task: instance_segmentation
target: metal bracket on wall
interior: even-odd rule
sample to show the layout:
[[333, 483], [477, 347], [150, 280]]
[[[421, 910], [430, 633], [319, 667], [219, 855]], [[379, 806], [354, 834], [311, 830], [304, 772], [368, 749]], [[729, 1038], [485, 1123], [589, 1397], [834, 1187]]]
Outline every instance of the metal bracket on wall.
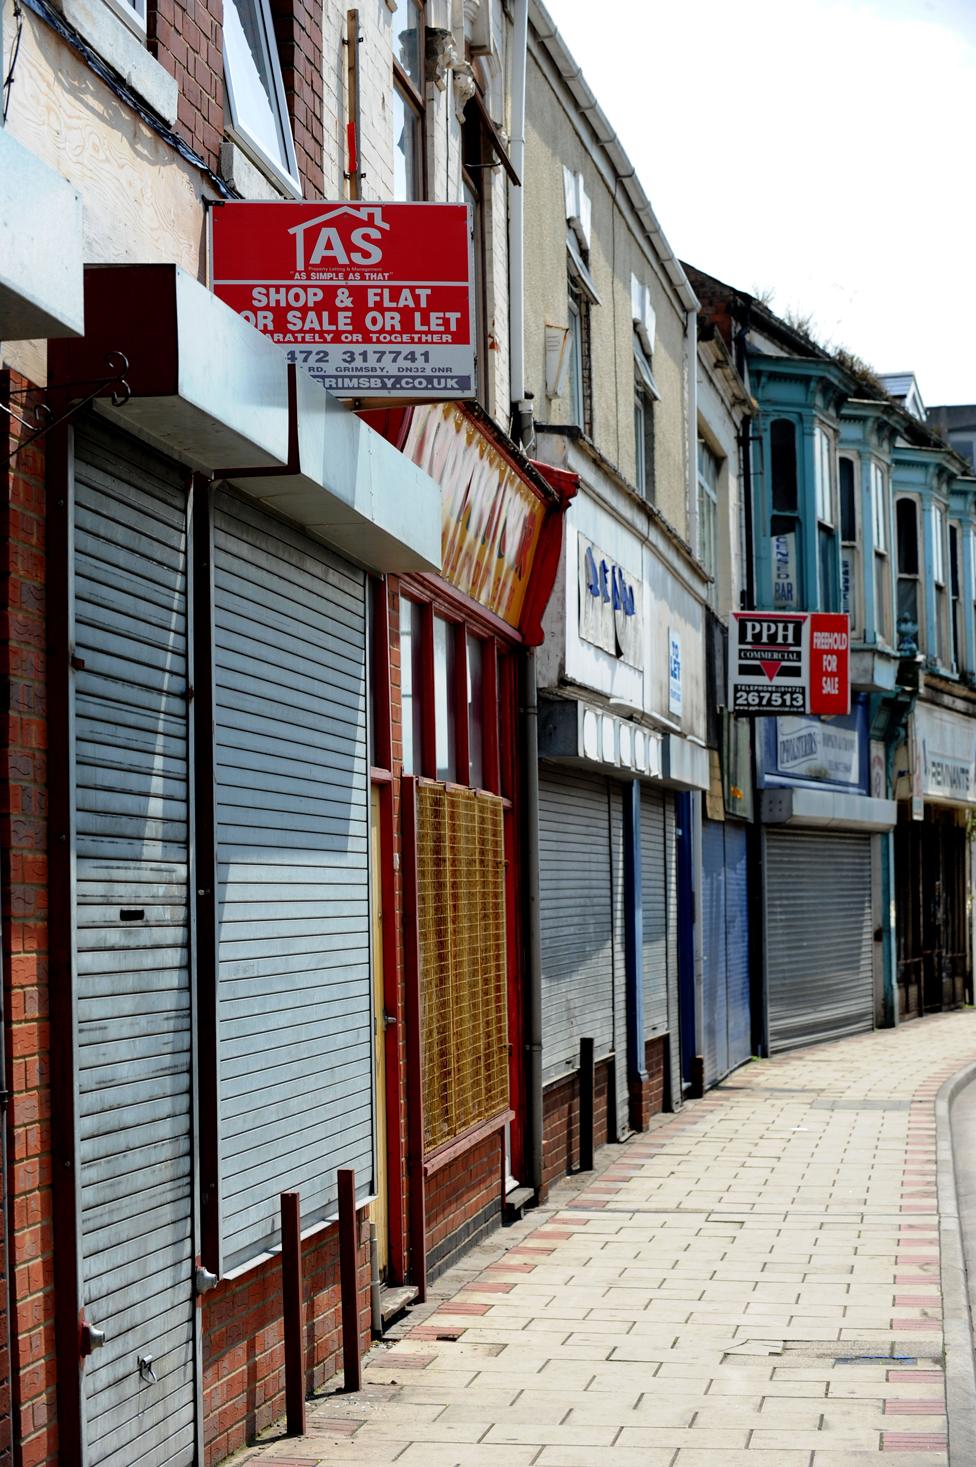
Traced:
[[[110, 373], [106, 377], [49, 385], [45, 390], [36, 388], [12, 389], [7, 392], [8, 399], [23, 399], [20, 411], [0, 401], [0, 408], [12, 422], [28, 430], [28, 436], [17, 443], [7, 456], [9, 462], [23, 449], [69, 419], [107, 389], [111, 388], [111, 401], [116, 408], [125, 405], [131, 397], [131, 389], [127, 380], [129, 365], [127, 357], [121, 352], [113, 351], [107, 354], [105, 360]], [[90, 388], [88, 394], [57, 417], [40, 394], [62, 394], [78, 388]]]

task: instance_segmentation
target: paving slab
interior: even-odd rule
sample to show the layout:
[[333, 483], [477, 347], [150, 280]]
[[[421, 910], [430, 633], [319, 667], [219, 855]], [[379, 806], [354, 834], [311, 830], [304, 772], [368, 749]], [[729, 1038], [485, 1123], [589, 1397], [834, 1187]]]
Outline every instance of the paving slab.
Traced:
[[[365, 1361], [363, 1393], [345, 1396], [334, 1382], [309, 1403], [310, 1436], [299, 1442], [270, 1433], [235, 1462], [396, 1464], [416, 1467], [886, 1467], [974, 1467], [949, 1453], [959, 1340], [953, 1297], [943, 1298], [944, 1267], [957, 1205], [944, 1188], [944, 1121], [935, 1121], [940, 1088], [976, 1060], [976, 1013], [965, 1011], [750, 1063], [703, 1099], [653, 1123], [650, 1132], [599, 1152], [597, 1172], [556, 1187], [547, 1205], [485, 1241], [435, 1284], [435, 1299], [409, 1313]], [[976, 1211], [976, 1168], [962, 1177], [964, 1202]], [[951, 1334], [948, 1443], [945, 1332]]]

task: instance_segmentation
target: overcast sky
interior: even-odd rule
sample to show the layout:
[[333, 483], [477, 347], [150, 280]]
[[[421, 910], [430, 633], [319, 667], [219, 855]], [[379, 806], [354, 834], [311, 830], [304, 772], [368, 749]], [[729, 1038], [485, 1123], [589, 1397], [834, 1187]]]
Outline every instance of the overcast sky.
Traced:
[[976, 0], [678, 0], [546, 0], [547, 7], [636, 168], [674, 253], [718, 277], [753, 293], [770, 293], [774, 311], [810, 319], [817, 339], [853, 351], [880, 372], [914, 370], [927, 405], [976, 401], [973, 343], [976, 290], [976, 195], [974, 129], [976, 106]]

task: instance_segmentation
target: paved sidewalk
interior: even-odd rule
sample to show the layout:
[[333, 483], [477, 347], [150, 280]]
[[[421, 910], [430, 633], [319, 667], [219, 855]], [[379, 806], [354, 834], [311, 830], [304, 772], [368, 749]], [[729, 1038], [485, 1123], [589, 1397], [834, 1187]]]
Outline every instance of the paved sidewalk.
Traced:
[[607, 1168], [581, 1188], [558, 1188], [553, 1205], [492, 1238], [442, 1280], [425, 1322], [408, 1321], [402, 1340], [372, 1350], [361, 1394], [326, 1393], [310, 1408], [307, 1438], [271, 1440], [236, 1459], [285, 1467], [350, 1463], [435, 1467], [867, 1467], [946, 1467], [946, 1430], [937, 1213], [934, 1098], [942, 1082], [976, 1057], [976, 1015], [964, 1011], [746, 1066], [718, 1090], [625, 1145], [602, 1152]]

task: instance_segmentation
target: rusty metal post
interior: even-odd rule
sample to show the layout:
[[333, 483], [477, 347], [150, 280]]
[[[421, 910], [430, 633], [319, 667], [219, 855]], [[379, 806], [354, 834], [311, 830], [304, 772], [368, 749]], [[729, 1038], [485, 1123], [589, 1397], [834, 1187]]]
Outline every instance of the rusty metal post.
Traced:
[[357, 1220], [355, 1170], [341, 1168], [338, 1172], [340, 1288], [341, 1300], [344, 1384], [345, 1391], [359, 1391], [361, 1386], [358, 1268], [358, 1224]]
[[592, 1171], [594, 1163], [594, 1095], [595, 1085], [594, 1040], [590, 1038], [581, 1038], [579, 1060], [579, 1171]]
[[285, 1387], [287, 1434], [291, 1436], [303, 1436], [306, 1430], [304, 1319], [304, 1296], [301, 1249], [301, 1212], [300, 1193], [284, 1191], [280, 1196], [281, 1214], [283, 1317], [285, 1365]]

